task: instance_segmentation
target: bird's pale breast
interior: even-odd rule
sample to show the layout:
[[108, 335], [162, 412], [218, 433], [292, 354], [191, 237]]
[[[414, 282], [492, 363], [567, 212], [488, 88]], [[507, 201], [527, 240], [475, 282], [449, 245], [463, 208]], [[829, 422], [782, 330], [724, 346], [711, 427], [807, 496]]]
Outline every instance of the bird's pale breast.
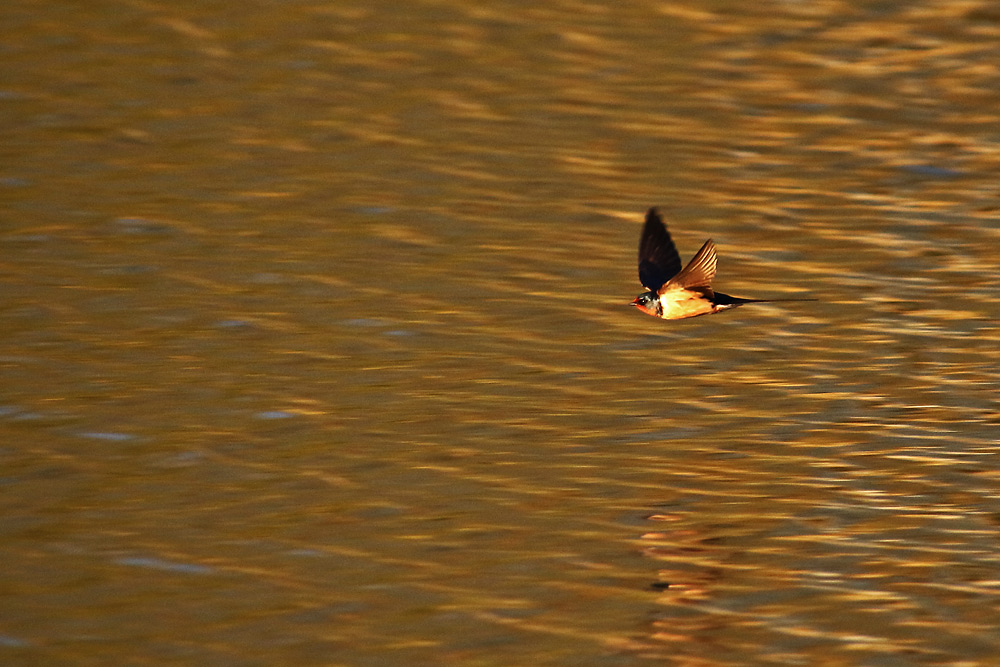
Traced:
[[716, 311], [715, 305], [699, 293], [683, 289], [666, 290], [659, 297], [662, 309], [662, 319], [682, 319], [712, 313]]

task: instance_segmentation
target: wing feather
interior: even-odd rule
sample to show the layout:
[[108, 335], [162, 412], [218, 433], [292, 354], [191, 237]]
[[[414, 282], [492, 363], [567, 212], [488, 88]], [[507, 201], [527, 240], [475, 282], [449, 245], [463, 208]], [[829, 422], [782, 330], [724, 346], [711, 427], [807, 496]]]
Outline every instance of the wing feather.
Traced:
[[649, 290], [658, 292], [662, 286], [681, 271], [681, 260], [658, 210], [654, 207], [647, 212], [639, 247], [639, 276], [641, 284]]
[[710, 297], [713, 293], [711, 285], [717, 270], [717, 255], [713, 241], [709, 238], [684, 269], [679, 272], [665, 284], [662, 288], [680, 288], [699, 291]]

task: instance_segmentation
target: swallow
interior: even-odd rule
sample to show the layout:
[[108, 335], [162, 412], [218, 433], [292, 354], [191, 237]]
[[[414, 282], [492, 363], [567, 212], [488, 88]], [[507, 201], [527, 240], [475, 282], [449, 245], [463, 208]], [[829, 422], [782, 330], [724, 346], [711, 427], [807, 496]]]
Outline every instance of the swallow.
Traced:
[[647, 212], [639, 246], [639, 276], [641, 284], [648, 290], [634, 299], [631, 303], [644, 313], [667, 320], [681, 319], [716, 313], [750, 303], [761, 303], [779, 301], [811, 301], [816, 299], [752, 299], [729, 296], [713, 290], [712, 283], [716, 273], [717, 255], [712, 239], [708, 239], [687, 265], [682, 268], [680, 257], [657, 209], [653, 207]]

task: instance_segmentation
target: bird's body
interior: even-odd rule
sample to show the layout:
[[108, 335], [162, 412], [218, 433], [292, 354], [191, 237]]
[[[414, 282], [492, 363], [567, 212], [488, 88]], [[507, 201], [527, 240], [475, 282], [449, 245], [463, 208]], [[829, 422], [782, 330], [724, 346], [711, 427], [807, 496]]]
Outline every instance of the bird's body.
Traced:
[[717, 266], [717, 255], [713, 241], [709, 239], [682, 270], [679, 255], [656, 208], [650, 208], [647, 214], [639, 246], [639, 271], [640, 281], [647, 290], [630, 303], [649, 315], [669, 320], [689, 318], [718, 312], [749, 303], [777, 301], [794, 301], [811, 299], [747, 299], [731, 296], [713, 291], [712, 284]]

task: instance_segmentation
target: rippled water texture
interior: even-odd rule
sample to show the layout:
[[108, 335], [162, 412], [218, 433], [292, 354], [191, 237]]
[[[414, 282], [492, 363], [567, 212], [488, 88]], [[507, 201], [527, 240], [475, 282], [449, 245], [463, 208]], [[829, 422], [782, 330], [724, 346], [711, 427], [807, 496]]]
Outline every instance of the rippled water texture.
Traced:
[[[1000, 257], [1000, 12], [992, 1], [594, 2], [92, 2], [69, 5], [15, 1], [0, 6], [0, 332], [0, 558], [0, 664], [634, 665], [837, 665], [992, 664], [1000, 653], [999, 278]], [[685, 259], [711, 236], [720, 250], [718, 290], [745, 297], [818, 296], [819, 302], [757, 305], [697, 319], [663, 323], [625, 305], [640, 291], [634, 259], [644, 210], [659, 204]]]

